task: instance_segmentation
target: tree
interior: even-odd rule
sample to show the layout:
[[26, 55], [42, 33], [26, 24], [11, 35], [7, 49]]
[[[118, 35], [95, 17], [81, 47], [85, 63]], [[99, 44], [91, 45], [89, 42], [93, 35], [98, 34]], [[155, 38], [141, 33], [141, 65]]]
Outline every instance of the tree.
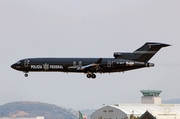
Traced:
[[139, 119], [138, 115], [137, 117], [133, 115], [135, 114], [131, 114], [130, 117], [130, 119]]

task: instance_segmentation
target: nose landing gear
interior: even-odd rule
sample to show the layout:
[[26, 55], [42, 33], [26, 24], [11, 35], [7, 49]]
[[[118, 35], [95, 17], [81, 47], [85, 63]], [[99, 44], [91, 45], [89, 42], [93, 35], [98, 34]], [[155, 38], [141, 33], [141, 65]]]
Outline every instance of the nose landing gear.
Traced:
[[24, 76], [27, 77], [28, 77], [28, 72], [23, 72], [25, 73]]
[[26, 77], [28, 77], [28, 74], [26, 73], [23, 75]]

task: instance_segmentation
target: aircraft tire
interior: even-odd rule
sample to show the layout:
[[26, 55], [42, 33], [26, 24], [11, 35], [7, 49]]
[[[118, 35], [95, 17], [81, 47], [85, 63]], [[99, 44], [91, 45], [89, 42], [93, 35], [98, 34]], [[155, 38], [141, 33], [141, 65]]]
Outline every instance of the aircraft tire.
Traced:
[[96, 78], [96, 75], [94, 74], [93, 73], [91, 77], [94, 79]]
[[28, 74], [26, 73], [23, 75], [26, 77], [28, 77]]
[[91, 78], [92, 77], [91, 74], [87, 74], [87, 78]]

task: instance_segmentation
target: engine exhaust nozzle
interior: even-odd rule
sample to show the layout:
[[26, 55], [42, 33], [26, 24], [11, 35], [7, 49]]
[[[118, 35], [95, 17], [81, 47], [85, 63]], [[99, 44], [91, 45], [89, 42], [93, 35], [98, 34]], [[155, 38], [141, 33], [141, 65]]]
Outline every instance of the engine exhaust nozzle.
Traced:
[[146, 63], [146, 67], [154, 67], [154, 63]]

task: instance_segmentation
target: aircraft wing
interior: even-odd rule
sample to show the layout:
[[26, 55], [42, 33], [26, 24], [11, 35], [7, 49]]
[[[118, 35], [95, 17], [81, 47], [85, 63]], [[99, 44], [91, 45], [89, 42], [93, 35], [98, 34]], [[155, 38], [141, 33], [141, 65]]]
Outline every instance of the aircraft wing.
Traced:
[[99, 65], [102, 61], [102, 58], [101, 58], [99, 59], [98, 60], [98, 61], [94, 63], [87, 65], [79, 67], [81, 69], [79, 70], [84, 70], [90, 68], [91, 67], [95, 67], [95, 68], [99, 66]]
[[99, 59], [94, 63], [88, 65], [82, 66], [71, 66], [67, 68], [72, 69], [83, 70], [87, 70], [91, 68], [92, 69], [98, 70], [99, 68], [100, 63], [102, 62], [102, 58]]

